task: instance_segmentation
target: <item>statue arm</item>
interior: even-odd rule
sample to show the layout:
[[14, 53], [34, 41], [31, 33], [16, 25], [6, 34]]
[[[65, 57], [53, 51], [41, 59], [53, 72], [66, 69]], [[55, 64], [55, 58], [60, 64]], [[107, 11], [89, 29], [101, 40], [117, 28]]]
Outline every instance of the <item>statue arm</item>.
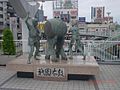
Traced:
[[30, 19], [29, 15], [29, 11], [25, 19], [25, 22], [29, 31], [31, 30], [30, 25], [28, 22], [28, 19]]
[[28, 13], [25, 19], [25, 23], [28, 25], [29, 13]]

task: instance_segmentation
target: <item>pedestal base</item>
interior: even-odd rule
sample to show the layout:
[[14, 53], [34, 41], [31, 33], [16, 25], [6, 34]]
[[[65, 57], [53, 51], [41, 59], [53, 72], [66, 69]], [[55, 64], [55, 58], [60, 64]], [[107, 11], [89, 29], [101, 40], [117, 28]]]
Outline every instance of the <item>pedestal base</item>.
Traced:
[[23, 56], [22, 56], [18, 58], [17, 59], [12, 61], [7, 64], [7, 69], [12, 70], [17, 72], [17, 76], [20, 77], [31, 78], [43, 80], [49, 80], [58, 81], [73, 80], [77, 80], [81, 78], [82, 80], [83, 78], [85, 79], [89, 78], [92, 75], [98, 75], [99, 71], [99, 66], [93, 56], [86, 57], [86, 60], [82, 60], [83, 57], [81, 56], [75, 56], [74, 55], [73, 60], [66, 60], [68, 61], [61, 60], [58, 62], [53, 62], [49, 60], [45, 60], [43, 55], [41, 58], [41, 60], [34, 60], [33, 59], [32, 64], [27, 64], [27, 57]]

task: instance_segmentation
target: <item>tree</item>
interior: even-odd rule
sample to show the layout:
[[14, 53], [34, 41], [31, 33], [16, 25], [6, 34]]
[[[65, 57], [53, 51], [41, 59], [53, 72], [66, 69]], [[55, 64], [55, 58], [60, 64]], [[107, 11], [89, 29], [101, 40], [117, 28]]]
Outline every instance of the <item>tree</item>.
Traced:
[[13, 35], [9, 28], [5, 28], [3, 32], [3, 40], [2, 45], [4, 54], [9, 55], [15, 55], [16, 54], [16, 50], [15, 45], [13, 39]]

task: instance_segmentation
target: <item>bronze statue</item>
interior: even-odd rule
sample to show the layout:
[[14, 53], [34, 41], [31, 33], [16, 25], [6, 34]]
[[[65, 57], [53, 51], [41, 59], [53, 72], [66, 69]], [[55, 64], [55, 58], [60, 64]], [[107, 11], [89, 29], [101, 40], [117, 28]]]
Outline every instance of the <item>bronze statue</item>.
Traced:
[[45, 28], [44, 32], [47, 38], [48, 47], [47, 50], [45, 58], [48, 59], [50, 59], [50, 55], [51, 56], [51, 60], [55, 62], [57, 62], [60, 56], [61, 56], [62, 61], [63, 60], [67, 60], [67, 57], [65, 53], [63, 48], [64, 40], [65, 36], [67, 32], [67, 26], [66, 25], [62, 20], [54, 18], [54, 19], [47, 20], [45, 24]]
[[37, 25], [37, 20], [33, 19], [29, 16], [29, 12], [26, 18], [25, 21], [25, 22], [29, 31], [28, 45], [30, 46], [30, 50], [28, 58], [28, 62], [26, 63], [30, 64], [31, 62], [31, 57], [33, 56], [34, 48], [35, 46], [36, 50], [34, 56], [35, 59], [38, 60], [40, 60], [36, 57], [41, 55], [39, 55], [40, 41], [40, 33], [36, 27]]
[[73, 53], [72, 48], [75, 43], [75, 49], [80, 51], [81, 55], [83, 55], [83, 57], [84, 55], [83, 60], [85, 60], [84, 50], [84, 45], [80, 40], [79, 33], [79, 29], [77, 25], [77, 23], [73, 23], [75, 24], [72, 24], [71, 31], [72, 35], [69, 46], [70, 57], [68, 58], [73, 59]]

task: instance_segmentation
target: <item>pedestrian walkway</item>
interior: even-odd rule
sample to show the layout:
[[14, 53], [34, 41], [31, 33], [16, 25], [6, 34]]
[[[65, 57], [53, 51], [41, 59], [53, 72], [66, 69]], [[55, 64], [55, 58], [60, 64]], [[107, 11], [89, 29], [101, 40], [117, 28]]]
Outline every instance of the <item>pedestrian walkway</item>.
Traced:
[[16, 56], [14, 54], [13, 56], [9, 55], [0, 55], [0, 66], [3, 65], [5, 65], [10, 61], [16, 58]]
[[9, 81], [9, 79], [13, 77], [16, 73], [16, 72], [11, 71], [7, 71], [5, 67], [1, 67], [0, 65], [0, 88], [5, 82]]
[[96, 79], [92, 79], [84, 81], [80, 80], [72, 80], [64, 82], [50, 81], [45, 81], [35, 80], [31, 78], [18, 78], [16, 77], [15, 72], [9, 71], [7, 71], [5, 67], [0, 67], [0, 90], [120, 90], [120, 65], [100, 65], [100, 71], [99, 76], [95, 76]]
[[99, 76], [96, 76], [96, 79], [99, 90], [120, 90], [120, 65], [100, 65], [100, 71], [101, 71]]

